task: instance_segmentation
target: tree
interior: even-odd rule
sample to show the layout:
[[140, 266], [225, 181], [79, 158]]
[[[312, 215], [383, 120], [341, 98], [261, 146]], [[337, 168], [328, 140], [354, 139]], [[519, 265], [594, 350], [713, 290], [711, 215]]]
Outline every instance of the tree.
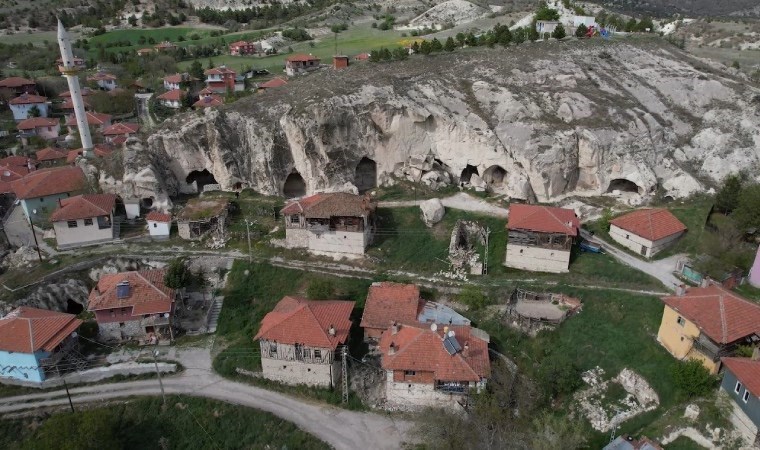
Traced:
[[406, 48], [402, 47], [396, 47], [392, 52], [393, 59], [398, 60], [406, 60], [408, 57], [408, 52]]
[[192, 275], [188, 268], [184, 259], [182, 258], [176, 258], [169, 264], [166, 270], [164, 280], [164, 284], [171, 289], [179, 289], [188, 286], [192, 280]]
[[646, 16], [641, 19], [637, 26], [637, 30], [641, 32], [652, 32], [656, 29], [651, 18], [647, 16]]
[[209, 70], [214, 68], [214, 64], [212, 60], [210, 59], [209, 58], [207, 65], [207, 69], [209, 69]]
[[563, 25], [561, 23], [557, 25], [552, 33], [552, 37], [556, 39], [563, 39], [566, 35], [566, 33]]
[[544, 3], [540, 5], [535, 15], [535, 20], [548, 21], [558, 21], [560, 17], [559, 12], [555, 9], [550, 8]]
[[39, 117], [41, 116], [41, 112], [38, 106], [34, 105], [28, 111], [28, 117], [33, 117], [31, 118]]
[[632, 32], [637, 31], [637, 22], [635, 18], [631, 18], [626, 22], [625, 27], [625, 31], [628, 32]]
[[418, 41], [414, 41], [411, 48], [412, 48], [413, 53], [416, 54], [420, 52], [420, 45]]
[[716, 195], [715, 200], [715, 208], [727, 215], [734, 210], [738, 204], [739, 196], [743, 186], [743, 177], [737, 173], [726, 177], [722, 186]]
[[420, 45], [420, 53], [424, 55], [428, 55], [432, 52], [432, 47], [430, 42], [426, 40], [424, 40]]
[[519, 27], [513, 31], [513, 42], [518, 45], [524, 43], [526, 38], [525, 31], [523, 27]]
[[538, 378], [544, 390], [552, 399], [559, 395], [571, 393], [581, 385], [581, 371], [573, 359], [561, 352], [554, 352], [543, 360], [538, 371]]
[[551, 414], [550, 412], [545, 412], [533, 420], [533, 438], [531, 444], [531, 448], [537, 450], [551, 450], [559, 448], [566, 449], [576, 449], [585, 447], [587, 440], [585, 430], [582, 422], [577, 418], [574, 419], [568, 416]]
[[444, 49], [440, 41], [436, 38], [434, 38], [431, 43], [431, 51], [434, 52], [439, 52]]
[[133, 27], [136, 27], [137, 25], [138, 20], [136, 16], [135, 15], [131, 15], [128, 19], [128, 23]]
[[307, 288], [307, 297], [312, 300], [326, 300], [332, 298], [334, 294], [334, 287], [331, 281], [324, 279], [313, 279], [309, 284]]
[[575, 36], [579, 38], [585, 37], [589, 29], [585, 26], [586, 25], [581, 23], [577, 28], [575, 32]]
[[760, 184], [752, 184], [752, 185], [744, 187], [739, 195], [737, 204], [732, 216], [742, 231], [748, 230], [752, 228], [756, 229], [760, 228]]
[[712, 391], [716, 382], [716, 378], [710, 374], [710, 373], [699, 360], [678, 361], [671, 370], [671, 374], [675, 385], [685, 394], [690, 398], [704, 396]]
[[449, 52], [453, 51], [456, 47], [454, 40], [450, 35], [446, 40], [443, 48], [444, 48], [445, 51]]
[[202, 64], [196, 59], [191, 64], [188, 70], [189, 75], [194, 78], [201, 80], [205, 78], [204, 75], [204, 70]]
[[464, 46], [465, 44], [466, 36], [464, 33], [460, 32], [456, 34], [456, 40], [459, 46]]

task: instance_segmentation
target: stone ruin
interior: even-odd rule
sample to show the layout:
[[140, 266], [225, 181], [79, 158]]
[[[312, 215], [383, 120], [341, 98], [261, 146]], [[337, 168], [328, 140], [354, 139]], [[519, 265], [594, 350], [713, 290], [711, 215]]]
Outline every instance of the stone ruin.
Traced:
[[511, 294], [504, 311], [504, 321], [512, 327], [533, 335], [544, 329], [553, 329], [569, 317], [580, 312], [582, 305], [580, 299], [561, 294], [546, 292], [538, 293], [516, 288]]
[[395, 177], [417, 183], [421, 183], [435, 190], [452, 184], [452, 178], [447, 165], [435, 158], [433, 154], [430, 153], [425, 156], [410, 156], [403, 164], [399, 164], [394, 172]]
[[486, 237], [486, 231], [479, 223], [471, 221], [458, 220], [455, 225], [452, 231], [449, 248], [449, 260], [451, 264], [451, 271], [457, 273], [475, 275], [482, 275], [484, 270], [484, 265], [478, 250], [478, 244], [485, 247]]

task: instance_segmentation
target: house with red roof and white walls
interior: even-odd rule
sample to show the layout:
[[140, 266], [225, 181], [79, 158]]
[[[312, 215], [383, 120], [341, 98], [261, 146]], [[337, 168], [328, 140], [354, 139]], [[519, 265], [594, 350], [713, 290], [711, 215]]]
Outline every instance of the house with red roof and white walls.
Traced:
[[640, 209], [615, 218], [610, 221], [609, 235], [615, 241], [634, 252], [648, 258], [653, 256], [674, 243], [687, 232], [687, 227], [666, 209], [655, 208], [653, 209]]
[[59, 200], [68, 198], [79, 193], [85, 188], [86, 182], [85, 175], [80, 167], [62, 167], [41, 169], [33, 171], [21, 178], [11, 182], [11, 186], [16, 197], [19, 201], [27, 218], [31, 217], [35, 225], [42, 226], [47, 222], [49, 214], [59, 206]]
[[102, 339], [118, 341], [137, 340], [149, 344], [165, 341], [173, 340], [173, 332], [172, 328], [177, 294], [175, 290], [167, 287], [164, 283], [165, 269], [133, 271], [102, 275], [89, 296], [88, 310], [94, 312], [99, 329], [99, 335]]
[[82, 323], [75, 315], [23, 306], [15, 309], [0, 319], [0, 378], [24, 382], [39, 383], [45, 380], [48, 376], [57, 372], [58, 365], [72, 365], [66, 358], [77, 348], [76, 331]]
[[8, 77], [0, 81], [0, 99], [8, 99], [24, 94], [22, 93], [36, 94], [36, 81], [30, 80], [20, 77]]
[[186, 91], [179, 89], [175, 89], [169, 91], [162, 94], [157, 97], [158, 100], [163, 106], [174, 109], [178, 109], [182, 107], [183, 101], [187, 95]]
[[50, 218], [56, 238], [58, 249], [67, 249], [99, 244], [110, 242], [118, 238], [118, 228], [114, 223], [114, 216], [116, 204], [116, 194], [84, 194], [59, 200], [59, 207], [51, 214]]
[[33, 117], [31, 114], [34, 108], [39, 114], [35, 117], [48, 117], [49, 113], [49, 103], [47, 97], [45, 97], [33, 94], [24, 93], [16, 97], [11, 99], [8, 103], [14, 118], [18, 122]]
[[288, 76], [293, 76], [310, 72], [319, 69], [320, 65], [320, 59], [312, 55], [300, 54], [296, 54], [286, 58], [285, 65], [285, 71]]
[[100, 71], [95, 74], [87, 77], [87, 81], [96, 83], [98, 87], [109, 92], [117, 87], [116, 79], [118, 78], [114, 75], [103, 71]]
[[140, 128], [140, 125], [136, 123], [120, 122], [111, 125], [105, 128], [102, 133], [107, 143], [110, 143], [116, 145], [121, 145], [131, 136], [137, 134]]
[[67, 153], [59, 149], [51, 147], [47, 147], [42, 149], [35, 152], [36, 160], [40, 168], [41, 167], [50, 167], [62, 165], [66, 163]]
[[508, 235], [505, 263], [507, 267], [525, 270], [556, 273], [568, 272], [572, 247], [579, 234], [579, 219], [573, 210], [555, 207], [536, 205], [518, 204], [512, 203], [509, 207], [509, 216], [507, 225]]
[[56, 118], [35, 117], [23, 120], [17, 124], [17, 128], [19, 131], [18, 137], [24, 146], [28, 145], [28, 140], [33, 137], [38, 137], [44, 140], [54, 140], [59, 136], [61, 129], [60, 121]]
[[331, 300], [312, 301], [297, 297], [286, 296], [278, 302], [274, 309], [265, 316], [254, 339], [259, 341], [263, 377], [288, 384], [301, 384], [324, 387], [335, 387], [340, 378], [341, 364], [338, 347], [344, 345], [348, 342], [351, 325], [351, 315], [355, 302]]
[[146, 219], [147, 225], [151, 239], [158, 240], [162, 240], [169, 239], [171, 230], [172, 216], [169, 214], [161, 213], [157, 211], [152, 211], [146, 215]]

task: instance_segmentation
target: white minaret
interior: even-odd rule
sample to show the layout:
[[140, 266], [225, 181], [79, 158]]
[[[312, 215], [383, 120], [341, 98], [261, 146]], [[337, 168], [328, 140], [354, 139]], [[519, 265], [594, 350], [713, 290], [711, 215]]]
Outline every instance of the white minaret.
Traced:
[[69, 36], [60, 20], [58, 20], [58, 30], [57, 35], [63, 64], [59, 66], [59, 70], [67, 80], [76, 118], [78, 130], [83, 148], [83, 156], [89, 157], [93, 149], [93, 145], [88, 124], [87, 125], [86, 113], [79, 83], [78, 70], [74, 63], [74, 59]]

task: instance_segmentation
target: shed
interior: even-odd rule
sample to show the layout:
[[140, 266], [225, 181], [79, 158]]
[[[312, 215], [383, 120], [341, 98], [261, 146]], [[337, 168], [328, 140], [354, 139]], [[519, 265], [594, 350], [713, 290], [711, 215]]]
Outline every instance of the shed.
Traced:
[[140, 217], [140, 200], [137, 198], [127, 198], [123, 200], [126, 212], [126, 216], [128, 220], [131, 220]]
[[155, 211], [151, 211], [146, 217], [149, 233], [152, 239], [159, 240], [169, 239], [170, 235], [171, 225], [172, 218], [170, 214], [166, 214]]
[[226, 229], [228, 212], [230, 204], [229, 200], [225, 198], [195, 198], [190, 200], [177, 216], [178, 233], [183, 239], [192, 240], [199, 240], [208, 234], [213, 234], [218, 237], [222, 237], [225, 233]]

